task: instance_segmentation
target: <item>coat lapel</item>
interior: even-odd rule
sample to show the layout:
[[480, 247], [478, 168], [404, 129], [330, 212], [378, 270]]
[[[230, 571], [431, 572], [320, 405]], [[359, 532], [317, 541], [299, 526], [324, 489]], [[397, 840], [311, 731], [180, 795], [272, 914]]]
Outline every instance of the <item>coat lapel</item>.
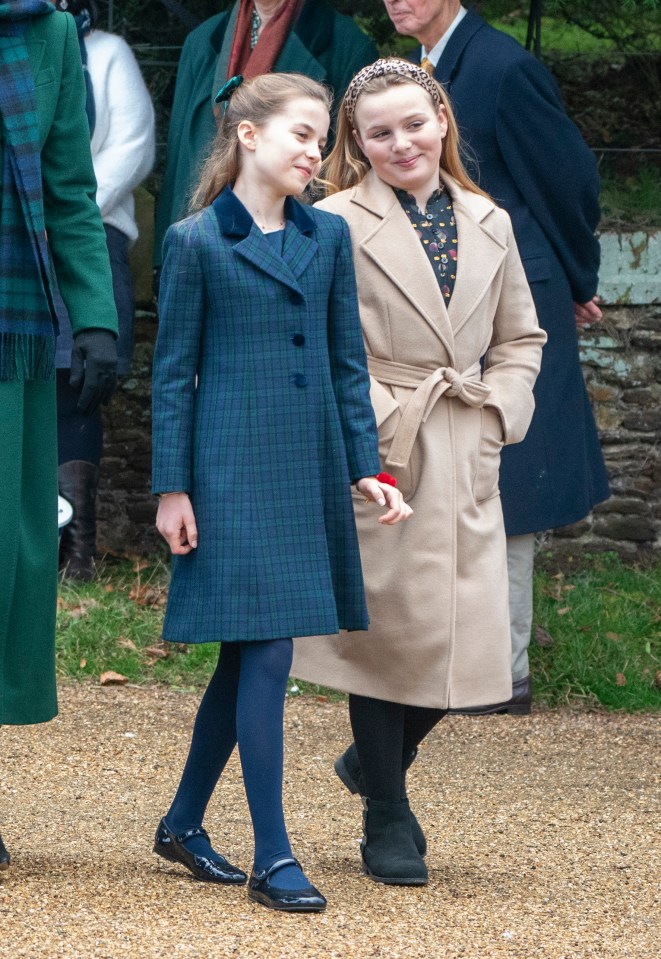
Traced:
[[449, 319], [455, 336], [469, 319], [491, 283], [507, 252], [506, 246], [492, 235], [483, 221], [494, 208], [493, 201], [462, 188], [448, 175], [443, 176], [452, 197], [458, 237], [458, 257], [455, 287], [448, 308]]
[[397, 199], [392, 189], [370, 172], [356, 189], [351, 201], [371, 212], [378, 218], [374, 229], [359, 244], [365, 253], [399, 289], [440, 340], [452, 358], [454, 351], [452, 330], [443, 298], [431, 267], [420, 247], [419, 241]]
[[299, 279], [318, 251], [318, 244], [314, 236], [315, 230], [313, 217], [302, 205], [289, 197], [285, 204], [286, 226], [282, 256], [256, 225], [251, 215], [232, 191], [231, 187], [226, 187], [212, 204], [223, 235], [238, 239], [233, 248], [235, 253], [272, 278], [284, 284], [300, 296], [304, 296], [304, 292], [299, 283]]
[[[434, 72], [434, 78], [443, 83], [448, 92], [451, 92], [452, 81], [459, 66], [464, 49], [474, 34], [485, 25], [485, 21], [471, 8], [467, 13], [452, 34], [442, 54]], [[420, 48], [416, 52], [417, 62], [420, 63]]]

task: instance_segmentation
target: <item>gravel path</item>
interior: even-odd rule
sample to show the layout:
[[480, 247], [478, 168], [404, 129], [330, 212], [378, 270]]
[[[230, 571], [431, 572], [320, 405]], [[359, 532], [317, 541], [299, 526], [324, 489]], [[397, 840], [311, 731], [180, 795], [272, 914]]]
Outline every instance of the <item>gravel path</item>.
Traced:
[[[157, 688], [107, 688], [69, 685], [61, 689], [61, 716], [50, 725], [1, 728], [0, 824], [14, 862], [0, 883], [0, 954], [8, 959], [267, 959], [500, 959], [657, 958], [661, 956], [659, 875], [659, 717], [561, 712], [537, 713], [528, 718], [449, 719], [434, 731], [412, 770], [410, 796], [429, 839], [430, 885], [421, 889], [386, 888], [362, 877], [359, 866], [360, 806], [335, 779], [331, 761], [349, 739], [346, 705], [295, 698], [287, 705], [286, 805], [295, 852], [330, 903], [321, 916], [280, 916], [247, 901], [245, 891], [201, 884], [151, 854], [151, 837], [172, 793], [184, 759], [198, 695]], [[250, 829], [237, 761], [234, 757], [206, 818], [210, 834], [234, 862], [250, 867]]]

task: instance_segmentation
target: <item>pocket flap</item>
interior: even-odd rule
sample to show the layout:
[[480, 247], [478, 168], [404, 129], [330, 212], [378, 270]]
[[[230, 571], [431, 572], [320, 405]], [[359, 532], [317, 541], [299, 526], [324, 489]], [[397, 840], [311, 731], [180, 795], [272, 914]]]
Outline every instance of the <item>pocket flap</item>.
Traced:
[[528, 282], [548, 280], [551, 275], [551, 268], [548, 256], [542, 255], [536, 255], [523, 258], [522, 262]]

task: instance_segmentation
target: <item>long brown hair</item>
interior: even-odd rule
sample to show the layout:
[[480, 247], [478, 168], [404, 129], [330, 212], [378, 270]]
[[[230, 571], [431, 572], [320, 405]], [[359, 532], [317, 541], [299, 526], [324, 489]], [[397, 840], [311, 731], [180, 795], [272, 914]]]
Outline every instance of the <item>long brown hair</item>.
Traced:
[[[322, 167], [321, 176], [328, 195], [347, 189], [360, 183], [369, 171], [370, 166], [354, 137], [354, 124], [348, 119], [344, 99], [339, 111], [335, 146]], [[448, 128], [444, 140], [439, 169], [446, 172], [462, 186], [472, 192], [490, 198], [470, 177], [461, 158], [462, 146], [456, 121], [448, 95], [441, 85], [433, 81], [438, 88], [439, 98], [447, 114]], [[361, 89], [356, 102], [363, 96], [382, 92], [390, 88], [404, 84], [412, 84], [419, 86], [414, 79], [395, 72], [370, 78]], [[424, 90], [432, 103], [431, 95]]]
[[330, 113], [332, 98], [330, 91], [323, 85], [301, 74], [293, 73], [269, 73], [246, 80], [235, 90], [221, 119], [208, 157], [201, 170], [199, 181], [191, 197], [190, 212], [199, 210], [211, 204], [225, 186], [237, 179], [241, 166], [241, 159], [238, 126], [242, 121], [249, 121], [258, 126], [265, 124], [273, 115], [283, 110], [289, 101], [303, 97], [320, 101]]

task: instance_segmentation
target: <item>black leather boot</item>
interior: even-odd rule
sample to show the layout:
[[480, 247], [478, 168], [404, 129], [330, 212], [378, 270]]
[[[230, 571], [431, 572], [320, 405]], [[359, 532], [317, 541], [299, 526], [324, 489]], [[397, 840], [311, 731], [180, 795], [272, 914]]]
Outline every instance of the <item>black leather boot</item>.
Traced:
[[[359, 794], [365, 803], [366, 789], [355, 744], [353, 742], [344, 753], [335, 760], [334, 767], [337, 775], [352, 794]], [[410, 809], [411, 829], [412, 836], [418, 852], [423, 858], [427, 853], [427, 842], [422, 829], [413, 811]], [[411, 752], [410, 757], [405, 764], [402, 777], [401, 799], [407, 799], [405, 785], [406, 772], [413, 762], [417, 754], [417, 749]]]
[[426, 866], [415, 845], [411, 832], [411, 821], [408, 800], [393, 802], [378, 801], [368, 798], [364, 801], [366, 806], [363, 816], [364, 832], [361, 849], [365, 873], [373, 880], [384, 884], [424, 886], [428, 881], [428, 874]]
[[5, 846], [1, 836], [0, 837], [0, 871], [4, 871], [8, 869], [10, 865], [10, 856], [8, 851]]
[[98, 485], [99, 469], [95, 464], [80, 459], [61, 464], [58, 469], [59, 494], [69, 501], [73, 509], [72, 521], [62, 529], [60, 541], [60, 567], [68, 578], [84, 581], [91, 581], [95, 577], [96, 517], [96, 498]]

